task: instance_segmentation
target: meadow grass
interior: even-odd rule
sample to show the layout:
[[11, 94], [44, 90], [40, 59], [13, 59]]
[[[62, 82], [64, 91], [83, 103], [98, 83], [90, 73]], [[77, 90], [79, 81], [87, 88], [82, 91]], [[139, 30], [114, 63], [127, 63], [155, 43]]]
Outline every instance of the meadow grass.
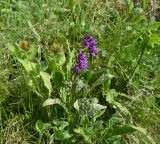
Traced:
[[[0, 142], [3, 144], [12, 144], [23, 143], [21, 144], [36, 143], [48, 144], [57, 143], [67, 144], [74, 143], [115, 144], [130, 143], [136, 144], [159, 143], [160, 138], [159, 134], [160, 130], [160, 112], [159, 108], [160, 102], [160, 74], [160, 36], [159, 32], [160, 28], [160, 22], [156, 21], [154, 14], [149, 15], [147, 8], [147, 4], [140, 8], [135, 8], [132, 2], [127, 1], [91, 0], [5, 0], [0, 0], [0, 7], [0, 67]], [[91, 57], [88, 53], [87, 49], [81, 45], [81, 41], [86, 34], [90, 34], [95, 38], [97, 43], [98, 53], [96, 57]], [[88, 58], [88, 70], [77, 75], [73, 70], [77, 62], [78, 52], [81, 48]]]

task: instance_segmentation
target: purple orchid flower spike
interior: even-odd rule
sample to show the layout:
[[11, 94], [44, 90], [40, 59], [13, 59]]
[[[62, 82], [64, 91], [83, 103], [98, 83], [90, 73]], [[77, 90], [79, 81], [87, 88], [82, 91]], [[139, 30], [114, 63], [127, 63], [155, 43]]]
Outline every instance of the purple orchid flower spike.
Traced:
[[90, 55], [92, 56], [96, 56], [98, 52], [98, 50], [96, 46], [96, 40], [89, 34], [85, 35], [85, 36], [82, 40], [82, 44], [85, 48], [89, 49]]
[[88, 65], [87, 64], [87, 60], [88, 62], [87, 56], [80, 51], [79, 52], [77, 63], [74, 70], [75, 70], [75, 71], [78, 75], [82, 69], [82, 71], [87, 71]]

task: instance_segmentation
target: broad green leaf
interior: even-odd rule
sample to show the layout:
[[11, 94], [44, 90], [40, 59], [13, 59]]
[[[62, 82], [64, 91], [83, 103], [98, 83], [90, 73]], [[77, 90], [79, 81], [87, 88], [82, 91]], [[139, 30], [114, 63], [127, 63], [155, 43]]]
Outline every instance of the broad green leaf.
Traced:
[[58, 140], [62, 140], [69, 139], [71, 136], [68, 131], [56, 130], [55, 131], [55, 138]]
[[158, 30], [156, 29], [160, 28], [160, 22], [153, 22], [153, 23], [149, 25], [149, 30]]
[[57, 72], [62, 74], [63, 76], [64, 74], [62, 67], [55, 63], [54, 66], [54, 72]]
[[74, 130], [74, 131], [82, 136], [86, 142], [91, 143], [92, 143], [91, 138], [92, 134], [92, 130], [88, 128], [84, 128], [80, 127], [79, 128]]
[[68, 0], [68, 6], [72, 9], [75, 4], [75, 0]]
[[28, 59], [22, 60], [24, 59], [17, 58], [18, 61], [22, 64], [26, 71], [26, 72], [30, 73], [32, 71], [36, 69], [36, 63], [33, 63], [27, 60]]
[[103, 85], [103, 95], [104, 95], [108, 92], [110, 88], [111, 80], [109, 79], [105, 81]]
[[115, 53], [111, 54], [107, 62], [107, 66], [109, 67], [112, 66], [113, 61], [115, 60], [115, 55], [113, 54]]
[[123, 125], [125, 126], [117, 126], [113, 128], [107, 129], [104, 135], [106, 136], [103, 136], [107, 139], [113, 137], [114, 136], [128, 134], [132, 133], [136, 131], [142, 132], [142, 133], [146, 134], [146, 131], [143, 129], [139, 127], [132, 126], [128, 125]]
[[68, 96], [66, 88], [62, 87], [60, 89], [60, 96], [63, 103], [67, 103], [67, 96]]
[[106, 97], [106, 101], [109, 103], [113, 103], [115, 100], [115, 99], [118, 95], [118, 93], [113, 89], [112, 89], [107, 93]]
[[9, 50], [13, 53], [16, 55], [14, 56], [21, 57], [21, 55], [18, 48], [16, 44], [8, 43], [7, 45]]
[[28, 57], [29, 60], [33, 60], [34, 59], [37, 52], [37, 50], [35, 46], [33, 44], [29, 50]]
[[94, 104], [92, 105], [94, 110], [98, 111], [103, 110], [107, 108], [107, 106], [105, 106], [98, 104]]
[[102, 109], [103, 110], [104, 110], [108, 107], [98, 104], [98, 100], [95, 98], [91, 98], [89, 99], [80, 99], [76, 100], [76, 102], [74, 104], [74, 108], [78, 111], [80, 115], [86, 115], [90, 116], [92, 115], [96, 117], [94, 118], [101, 116], [103, 113]]
[[79, 104], [77, 103], [79, 103], [77, 99], [75, 103], [74, 102], [74, 107], [78, 112], [80, 108], [79, 109]]
[[154, 44], [156, 44], [160, 45], [160, 34], [153, 34], [151, 35], [150, 35], [148, 43], [148, 45], [154, 47]]
[[113, 128], [107, 129], [106, 130], [103, 136], [105, 139], [108, 139], [114, 136], [129, 134], [136, 132], [136, 131], [141, 133], [153, 144], [155, 144], [154, 140], [147, 134], [146, 130], [140, 127], [135, 126], [131, 125], [125, 125], [123, 126], [117, 126]]
[[55, 99], [49, 98], [43, 103], [43, 107], [47, 106], [51, 106], [52, 105], [57, 104], [61, 105], [61, 103], [60, 99], [56, 98]]
[[57, 126], [59, 130], [63, 130], [65, 128], [69, 125], [69, 123], [65, 121], [54, 120], [53, 123]]
[[14, 45], [10, 43], [8, 43], [8, 48], [10, 51], [14, 53], [15, 51], [16, 53], [16, 49]]
[[52, 90], [52, 86], [50, 81], [51, 77], [48, 73], [41, 71], [40, 74], [41, 78], [42, 77], [44, 84], [44, 85], [49, 91], [49, 97], [51, 94]]
[[98, 129], [96, 130], [104, 129], [104, 124], [103, 126], [104, 121], [102, 120], [98, 120], [94, 122], [93, 125], [93, 129]]
[[57, 63], [55, 59], [57, 58], [53, 58], [49, 56], [46, 54], [45, 55], [45, 59], [48, 66], [49, 71], [53, 73], [58, 72], [63, 74], [64, 73], [62, 67]]
[[43, 131], [51, 127], [51, 124], [49, 123], [44, 123], [40, 120], [38, 120], [35, 125], [36, 130], [40, 133], [43, 133]]
[[58, 87], [59, 87], [63, 86], [64, 76], [61, 72], [55, 72], [54, 75], [54, 84]]
[[50, 98], [49, 98], [43, 103], [43, 107], [48, 106], [49, 106], [57, 104], [63, 107], [66, 112], [68, 113], [68, 110], [64, 104], [63, 104], [61, 100], [57, 98], [54, 99]]
[[49, 123], [44, 123], [43, 126], [43, 130], [45, 130], [51, 127], [52, 125]]
[[102, 116], [105, 112], [105, 110], [107, 107], [104, 108], [98, 111], [95, 111], [93, 117], [93, 118], [94, 123], [97, 119], [98, 118]]
[[[110, 85], [110, 81], [114, 76], [110, 74], [104, 74], [102, 75], [92, 84], [91, 88], [93, 89], [97, 86], [102, 84], [103, 86], [103, 88], [104, 92], [102, 93], [107, 92], [108, 88], [109, 90]], [[107, 81], [108, 81], [108, 82], [107, 83]]]
[[38, 120], [35, 125], [35, 127], [37, 131], [37, 132], [42, 133], [43, 131], [43, 122], [40, 120]]
[[66, 67], [67, 69], [67, 71], [69, 74], [73, 66], [73, 61], [75, 50], [71, 50], [73, 51], [69, 51], [67, 59]]
[[4, 14], [11, 13], [13, 12], [11, 8], [10, 9], [8, 8], [1, 8], [0, 12], [3, 14], [6, 13]]
[[56, 60], [61, 67], [66, 61], [66, 58], [64, 52], [62, 51], [63, 52], [59, 52], [56, 56]]
[[95, 104], [99, 103], [98, 102], [97, 98], [92, 98], [90, 99], [77, 99], [74, 104], [74, 108], [78, 111], [83, 109], [81, 109], [82, 105], [84, 107], [85, 106], [86, 107], [90, 107], [91, 105], [91, 107], [96, 109], [96, 106], [97, 106], [98, 109], [98, 106], [101, 107], [98, 105]]

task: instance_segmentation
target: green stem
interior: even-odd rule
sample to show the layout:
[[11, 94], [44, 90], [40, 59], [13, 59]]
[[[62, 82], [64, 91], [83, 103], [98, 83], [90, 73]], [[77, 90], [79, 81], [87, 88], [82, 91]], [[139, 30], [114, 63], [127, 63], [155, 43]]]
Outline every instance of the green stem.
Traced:
[[133, 78], [136, 72], [137, 68], [139, 65], [141, 61], [143, 56], [144, 56], [145, 50], [147, 46], [148, 42], [148, 38], [146, 37], [143, 43], [143, 45], [140, 56], [139, 57], [135, 67], [129, 79], [129, 82], [132, 81]]

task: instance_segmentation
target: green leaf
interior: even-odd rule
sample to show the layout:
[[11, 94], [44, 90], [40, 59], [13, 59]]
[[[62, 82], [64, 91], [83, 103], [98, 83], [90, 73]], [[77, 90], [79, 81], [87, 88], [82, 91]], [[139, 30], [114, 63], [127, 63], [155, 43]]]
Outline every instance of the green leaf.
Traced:
[[67, 95], [68, 97], [67, 89], [63, 87], [60, 88], [60, 94], [59, 92], [60, 96], [60, 97], [63, 103], [67, 103]]
[[42, 77], [44, 84], [44, 85], [49, 91], [49, 97], [51, 94], [52, 90], [52, 86], [50, 81], [51, 77], [48, 73], [41, 71], [40, 74], [41, 78]]
[[98, 104], [98, 100], [95, 98], [91, 98], [89, 99], [80, 99], [76, 100], [75, 104], [74, 102], [74, 107], [79, 113], [79, 114], [83, 115], [94, 116], [95, 119], [102, 115], [104, 112], [104, 111], [107, 107], [108, 106], [104, 106], [100, 104]]
[[49, 123], [44, 123], [40, 120], [38, 120], [35, 125], [35, 127], [37, 131], [37, 132], [41, 133], [45, 132], [43, 131], [51, 127], [51, 124]]
[[63, 74], [59, 72], [55, 72], [54, 77], [54, 84], [58, 87], [59, 87], [63, 86], [64, 76]]
[[37, 131], [37, 132], [42, 133], [43, 131], [43, 122], [40, 120], [38, 120], [35, 125], [35, 127]]
[[108, 92], [110, 88], [111, 80], [109, 79], [105, 81], [103, 85], [103, 95], [104, 95]]
[[[102, 110], [96, 111], [94, 115], [93, 116], [93, 121], [95, 122], [97, 119], [98, 118], [102, 116], [104, 114], [105, 110], [103, 108]], [[105, 108], [106, 110], [106, 107]]]
[[107, 106], [105, 106], [98, 104], [92, 104], [93, 109], [96, 111], [98, 111], [103, 110], [107, 108]]
[[8, 43], [7, 45], [9, 50], [13, 53], [18, 57], [22, 57], [21, 56], [20, 52], [16, 44]]
[[92, 106], [91, 107], [96, 109], [96, 106], [97, 106], [98, 109], [98, 106], [101, 107], [98, 105], [95, 105], [98, 103], [98, 99], [96, 98], [93, 98], [89, 99], [77, 99], [74, 104], [74, 108], [78, 111], [83, 109], [80, 109], [82, 105], [87, 107], [90, 106], [88, 107]]
[[33, 44], [29, 50], [28, 57], [26, 57], [30, 60], [33, 60], [34, 59], [37, 52], [37, 50], [35, 46]]
[[61, 66], [66, 62], [66, 58], [64, 52], [62, 52], [64, 51], [60, 52], [57, 54], [55, 60], [56, 58], [57, 63]]
[[78, 112], [80, 110], [79, 105], [79, 101], [77, 99], [76, 102], [74, 103], [74, 107]]
[[[59, 63], [58, 64], [56, 57], [57, 59], [56, 55], [54, 58], [46, 54], [45, 53], [45, 57], [46, 63], [48, 66], [49, 71], [52, 73], [56, 73], [57, 72], [62, 74], [63, 76], [64, 74], [62, 67]], [[63, 61], [62, 63], [60, 62], [62, 65]]]
[[160, 22], [153, 22], [153, 23], [149, 25], [149, 30], [158, 30], [156, 29], [160, 28]]
[[43, 130], [49, 129], [52, 125], [49, 123], [44, 123], [43, 126]]
[[154, 47], [154, 44], [156, 44], [160, 45], [160, 34], [155, 34], [157, 33], [150, 35], [148, 43], [148, 45]]
[[69, 139], [71, 136], [68, 131], [55, 130], [55, 138], [58, 140], [62, 140]]
[[73, 65], [73, 61], [75, 50], [70, 51], [72, 52], [69, 51], [69, 54], [67, 58], [66, 69], [67, 67], [67, 71], [69, 74]]
[[132, 133], [136, 131], [142, 132], [142, 133], [146, 134], [146, 131], [143, 129], [139, 127], [132, 126], [128, 125], [123, 125], [125, 126], [117, 126], [113, 128], [107, 129], [104, 135], [106, 136], [103, 136], [107, 139], [113, 137], [114, 136], [128, 134]]
[[146, 130], [140, 127], [135, 126], [131, 125], [124, 125], [122, 126], [117, 126], [113, 128], [107, 129], [106, 130], [104, 133], [103, 137], [106, 139], [112, 138], [112, 137], [120, 135], [130, 134], [136, 132], [136, 131], [141, 133], [153, 144], [155, 144], [154, 140], [147, 134]]
[[94, 84], [93, 82], [91, 87], [92, 89], [91, 90], [98, 86], [99, 85], [103, 85], [103, 93], [107, 92], [109, 89], [110, 85], [110, 81], [114, 76], [110, 74], [105, 74], [101, 75], [95, 82], [94, 80]]
[[8, 43], [8, 48], [10, 51], [14, 53], [15, 51], [16, 53], [16, 50], [15, 45], [14, 45], [10, 43]]
[[75, 0], [68, 0], [68, 6], [72, 9], [75, 3]]
[[24, 59], [17, 58], [18, 61], [22, 64], [26, 71], [26, 72], [30, 73], [32, 71], [36, 69], [36, 63], [33, 63], [27, 60], [28, 59], [22, 60]]
[[47, 106], [51, 106], [52, 105], [57, 104], [61, 105], [61, 103], [60, 99], [56, 98], [55, 99], [49, 98], [43, 103], [43, 107]]
[[74, 131], [82, 136], [86, 142], [91, 143], [93, 142], [91, 140], [92, 130], [88, 128], [83, 128], [79, 127], [79, 128], [74, 130]]
[[68, 113], [68, 109], [66, 107], [61, 101], [61, 100], [57, 98], [54, 99], [50, 98], [49, 98], [43, 103], [43, 107], [48, 106], [49, 106], [57, 104], [63, 107], [66, 112]]
[[53, 123], [57, 126], [59, 130], [64, 130], [64, 128], [65, 128], [70, 124], [68, 122], [64, 121], [54, 120]]
[[111, 104], [115, 101], [115, 99], [118, 95], [118, 93], [113, 89], [112, 89], [107, 93], [106, 97], [106, 101]]

